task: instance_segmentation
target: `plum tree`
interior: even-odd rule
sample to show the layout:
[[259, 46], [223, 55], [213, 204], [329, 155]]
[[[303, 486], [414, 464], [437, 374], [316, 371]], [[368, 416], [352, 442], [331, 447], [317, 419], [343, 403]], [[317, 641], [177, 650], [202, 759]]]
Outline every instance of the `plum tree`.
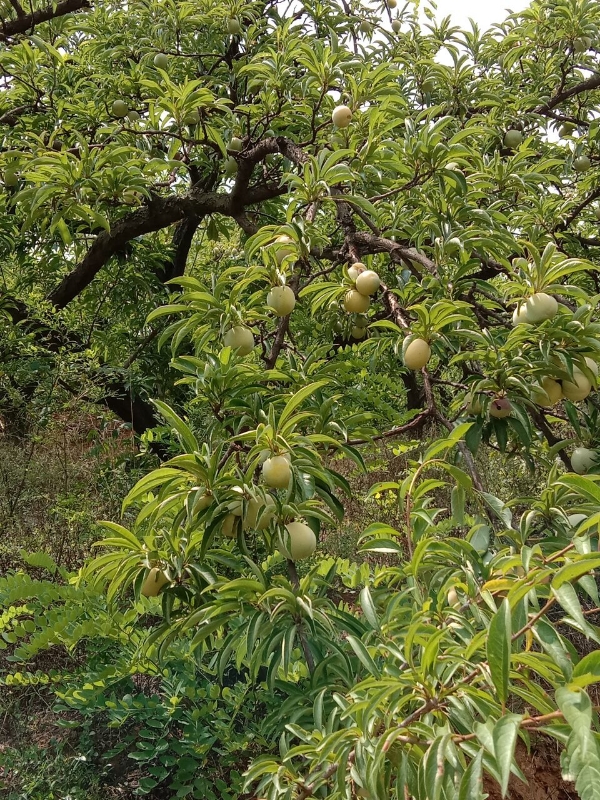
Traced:
[[[194, 721], [193, 775], [167, 787], [176, 767], [154, 759], [145, 787], [160, 794], [309, 799], [367, 794], [375, 798], [481, 797], [491, 774], [506, 795], [516, 741], [535, 729], [553, 738], [580, 797], [594, 797], [600, 764], [594, 706], [597, 662], [578, 647], [599, 634], [581, 605], [600, 565], [589, 528], [574, 533], [565, 522], [571, 514], [596, 514], [600, 410], [595, 378], [600, 351], [598, 189], [600, 178], [600, 99], [596, 49], [600, 9], [592, 0], [539, 0], [488, 32], [420, 18], [416, 4], [372, 3], [180, 3], [136, 0], [93, 3], [70, 1], [26, 8], [10, 2], [0, 30], [3, 90], [0, 96], [0, 258], [2, 262], [0, 409], [3, 424], [59, 417], [67, 407], [127, 433], [127, 457], [143, 475], [124, 498], [124, 516], [107, 521], [101, 552], [74, 579], [120, 627], [101, 653], [126, 645], [127, 678], [190, 670], [201, 713]], [[224, 691], [202, 693], [210, 676], [220, 681], [231, 665], [248, 672], [253, 690], [236, 686], [229, 696], [241, 704], [234, 731], [235, 764], [222, 741], [207, 747], [207, 720], [220, 720]], [[140, 616], [139, 592], [154, 567], [169, 577], [149, 615]], [[267, 709], [254, 739], [244, 727], [257, 708]], [[66, 624], [65, 631], [100, 628], [96, 619]], [[172, 718], [179, 724], [194, 704], [188, 695]]]

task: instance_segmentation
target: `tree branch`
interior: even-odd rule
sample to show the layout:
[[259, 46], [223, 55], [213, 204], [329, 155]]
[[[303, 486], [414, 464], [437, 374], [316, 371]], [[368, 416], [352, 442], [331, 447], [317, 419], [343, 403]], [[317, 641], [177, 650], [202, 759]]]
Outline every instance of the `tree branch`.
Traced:
[[534, 109], [534, 113], [544, 114], [550, 111], [564, 101], [583, 92], [592, 90], [600, 87], [600, 75], [596, 75], [570, 88], [560, 92], [545, 104], [541, 105]]
[[595, 189], [585, 198], [576, 205], [568, 215], [563, 222], [559, 223], [554, 229], [556, 231], [564, 231], [572, 224], [583, 210], [595, 200], [600, 197], [600, 186]]
[[16, 19], [8, 21], [1, 21], [0, 39], [4, 40], [17, 35], [25, 33], [36, 26], [44, 22], [61, 17], [80, 10], [91, 8], [89, 0], [63, 0], [57, 4], [53, 4], [28, 14], [18, 15]]

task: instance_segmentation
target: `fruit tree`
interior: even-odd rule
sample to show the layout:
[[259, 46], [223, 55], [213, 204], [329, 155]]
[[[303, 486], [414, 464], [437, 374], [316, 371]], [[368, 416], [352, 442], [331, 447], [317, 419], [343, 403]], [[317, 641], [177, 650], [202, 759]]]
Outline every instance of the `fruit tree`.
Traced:
[[[541, 731], [561, 744], [563, 768], [583, 798], [599, 798], [600, 749], [589, 685], [600, 681], [600, 653], [578, 654], [572, 634], [600, 643], [593, 615], [600, 604], [594, 571], [600, 567], [600, 440], [598, 395], [600, 267], [600, 5], [592, 0], [538, 0], [485, 33], [394, 2], [238, 2], [150, 0], [75, 2], [24, 8], [15, 0], [3, 6], [0, 61], [2, 309], [2, 383], [6, 407], [34, 402], [50, 390], [104, 405], [128, 423], [162, 459], [125, 497], [128, 523], [106, 522], [100, 551], [80, 573], [79, 582], [105, 586], [111, 604], [143, 603], [139, 648], [156, 664], [183, 643], [220, 678], [232, 663], [277, 696], [280, 713], [270, 723], [270, 745], [244, 765], [248, 791], [268, 800], [322, 798], [481, 798], [485, 773], [507, 790], [517, 740]], [[407, 463], [370, 488], [369, 497], [381, 504], [381, 521], [364, 530], [358, 547], [366, 565], [354, 600], [336, 594], [338, 562], [320, 558], [321, 541], [346, 518], [349, 463], [364, 471], [380, 443], [398, 446]], [[492, 478], [499, 463], [530, 471], [538, 489], [522, 498]], [[401, 524], [390, 526], [385, 509], [393, 508]]]

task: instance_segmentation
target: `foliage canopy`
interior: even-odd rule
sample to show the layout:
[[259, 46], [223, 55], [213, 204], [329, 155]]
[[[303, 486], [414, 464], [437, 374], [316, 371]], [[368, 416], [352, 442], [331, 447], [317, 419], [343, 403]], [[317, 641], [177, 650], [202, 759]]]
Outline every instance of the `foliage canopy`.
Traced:
[[[598, 431], [600, 150], [600, 5], [590, 0], [540, 0], [488, 31], [457, 29], [447, 20], [420, 23], [415, 9], [390, 3], [158, 2], [72, 2], [26, 13], [14, 0], [0, 30], [0, 130], [3, 383], [7, 408], [61, 391], [104, 404], [160, 449], [163, 460], [123, 500], [131, 525], [106, 521], [101, 553], [86, 565], [71, 588], [87, 624], [47, 639], [47, 645], [87, 637], [96, 615], [126, 614], [140, 672], [180, 661], [208, 666], [219, 683], [233, 665], [276, 698], [261, 753], [248, 767], [245, 786], [270, 800], [351, 797], [467, 800], [482, 797], [484, 772], [507, 790], [517, 739], [540, 729], [563, 745], [562, 765], [583, 798], [599, 797], [600, 750], [588, 687], [600, 678], [599, 652], [580, 657], [567, 632], [574, 630], [598, 643], [600, 631], [588, 618], [600, 605], [596, 583], [599, 508]], [[312, 554], [312, 533], [288, 525], [300, 520], [318, 537], [344, 520], [348, 462], [366, 470], [376, 442], [412, 435], [405, 471], [371, 487], [369, 498], [390, 498], [404, 522], [398, 531], [383, 520], [363, 532], [355, 602], [336, 593], [348, 565]], [[512, 497], [490, 483], [490, 458], [525, 464], [545, 477], [538, 497]], [[12, 639], [37, 637], [27, 626]], [[58, 589], [47, 605], [67, 602]]]

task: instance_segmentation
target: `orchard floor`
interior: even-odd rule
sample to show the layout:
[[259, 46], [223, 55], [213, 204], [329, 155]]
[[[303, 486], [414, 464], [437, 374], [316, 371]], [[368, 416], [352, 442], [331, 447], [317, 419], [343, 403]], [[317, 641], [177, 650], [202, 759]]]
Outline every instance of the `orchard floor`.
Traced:
[[[526, 747], [520, 742], [517, 747], [517, 759], [520, 767], [527, 780], [527, 785], [512, 775], [509, 784], [508, 800], [576, 800], [578, 796], [572, 783], [568, 783], [562, 780], [560, 766], [560, 752], [557, 746], [553, 741], [540, 736], [532, 742], [531, 752], [528, 754]], [[502, 800], [501, 788], [492, 780], [486, 779], [484, 783], [485, 790], [488, 794], [488, 800]]]

